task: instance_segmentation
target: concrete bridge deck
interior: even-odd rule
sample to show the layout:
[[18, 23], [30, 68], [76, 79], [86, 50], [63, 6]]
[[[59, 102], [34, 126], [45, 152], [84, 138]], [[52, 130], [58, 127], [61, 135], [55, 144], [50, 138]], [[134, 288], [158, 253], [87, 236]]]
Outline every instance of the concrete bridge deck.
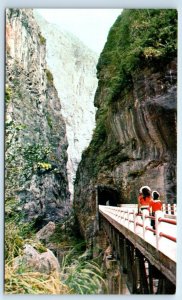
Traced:
[[163, 212], [158, 212], [156, 215], [156, 231], [153, 230], [150, 224], [151, 219], [148, 212], [144, 211], [142, 216], [137, 214], [137, 207], [126, 205], [119, 207], [99, 205], [99, 210], [100, 216], [104, 221], [109, 223], [116, 232], [120, 233], [124, 237], [133, 245], [134, 249], [139, 250], [142, 254], [149, 262], [153, 266], [162, 274], [173, 284], [176, 285], [176, 226], [176, 222], [174, 214], [172, 219]]

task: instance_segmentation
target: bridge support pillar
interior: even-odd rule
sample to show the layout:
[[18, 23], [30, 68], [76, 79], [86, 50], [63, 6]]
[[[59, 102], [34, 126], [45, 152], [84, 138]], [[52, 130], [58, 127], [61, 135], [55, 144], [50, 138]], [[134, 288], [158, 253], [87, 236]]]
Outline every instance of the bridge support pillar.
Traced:
[[[120, 273], [120, 279], [127, 283], [127, 287], [128, 287], [131, 294], [175, 294], [175, 286], [170, 280], [165, 277], [165, 273], [162, 273], [160, 269], [157, 268], [157, 266], [153, 265], [143, 252], [138, 249], [135, 244], [130, 241], [125, 235], [116, 228], [109, 222], [103, 218], [101, 218], [103, 229], [105, 230], [106, 234], [109, 239], [109, 242], [112, 247], [114, 251], [113, 256], [111, 256], [110, 260], [113, 260], [113, 268], [115, 268], [114, 264], [117, 262], [117, 269]], [[117, 279], [118, 285], [119, 288], [119, 279]], [[112, 272], [115, 277], [114, 273]]]
[[149, 290], [147, 278], [146, 267], [146, 263], [148, 262], [146, 262], [144, 257], [138, 250], [137, 252], [139, 253], [137, 253], [139, 260], [139, 265], [140, 281], [140, 293], [143, 294], [149, 294]]

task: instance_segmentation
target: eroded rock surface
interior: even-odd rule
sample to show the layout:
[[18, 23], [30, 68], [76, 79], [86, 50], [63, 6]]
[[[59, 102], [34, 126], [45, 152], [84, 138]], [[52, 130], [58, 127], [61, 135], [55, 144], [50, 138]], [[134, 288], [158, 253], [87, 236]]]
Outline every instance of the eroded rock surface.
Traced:
[[52, 234], [54, 233], [55, 229], [55, 224], [54, 222], [50, 222], [42, 228], [36, 233], [36, 237], [38, 240], [42, 240], [47, 241]]
[[[115, 205], [122, 203], [137, 203], [137, 198], [141, 185], [147, 185], [160, 192], [162, 201], [166, 203], [176, 203], [176, 105], [177, 89], [176, 40], [176, 10], [160, 10], [152, 11], [153, 16], [146, 22], [147, 10], [138, 11], [134, 10], [129, 10], [119, 17], [111, 29], [108, 39], [97, 66], [99, 82], [95, 97], [95, 104], [98, 108], [96, 119], [96, 129], [88, 149], [83, 153], [76, 177], [74, 206], [78, 218], [82, 233], [89, 240], [96, 236], [97, 228], [97, 204], [107, 205], [105, 204]], [[164, 26], [169, 26], [169, 36], [162, 36], [167, 27]], [[155, 33], [156, 27], [161, 37], [160, 44]], [[145, 26], [147, 31], [140, 31]], [[165, 46], [166, 52], [162, 52]], [[169, 25], [170, 21], [173, 27]], [[168, 38], [168, 44], [165, 43]]]
[[47, 66], [45, 58], [46, 54], [46, 43], [33, 16], [32, 9], [8, 9], [6, 16], [6, 115], [6, 197], [8, 202], [15, 198], [18, 206], [18, 202], [23, 211], [23, 219], [30, 220], [39, 218], [39, 224], [41, 227], [41, 219], [45, 222], [58, 219], [63, 216], [65, 211], [69, 210], [69, 195], [66, 165], [67, 161], [67, 149], [68, 145], [66, 135], [65, 123], [62, 116], [60, 101], [56, 90], [53, 83], [53, 77]]
[[94, 95], [97, 87], [96, 68], [98, 57], [98, 55], [92, 51], [76, 37], [53, 24], [49, 23], [45, 20], [34, 10], [35, 17], [41, 29], [42, 34], [46, 39], [47, 50], [46, 53], [46, 57], [49, 68], [54, 76], [54, 82], [60, 98], [62, 107], [62, 112], [66, 125], [67, 138], [69, 144], [67, 152], [68, 152], [68, 160], [67, 167], [68, 173], [69, 189], [71, 193], [71, 200], [73, 195], [73, 183], [78, 165], [81, 159], [82, 151], [86, 149], [90, 142], [95, 124], [95, 115], [96, 109], [94, 106]]

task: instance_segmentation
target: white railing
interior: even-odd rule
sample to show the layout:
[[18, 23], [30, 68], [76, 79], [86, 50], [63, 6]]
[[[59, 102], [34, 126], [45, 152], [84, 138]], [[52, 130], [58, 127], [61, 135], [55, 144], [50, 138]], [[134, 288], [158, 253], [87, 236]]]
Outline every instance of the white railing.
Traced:
[[[176, 217], [177, 213], [177, 205], [175, 204], [164, 204], [166, 203], [162, 204], [162, 211], [167, 215], [175, 215]], [[138, 204], [123, 204], [119, 205], [119, 207], [123, 207], [138, 208]]]
[[[138, 212], [138, 206], [125, 205], [120, 207], [108, 206], [103, 206], [99, 205], [99, 210], [113, 219], [139, 236], [169, 257], [176, 262], [176, 243], [177, 223], [175, 219], [166, 218], [166, 214], [162, 211], [156, 211], [155, 217], [149, 216], [149, 210], [143, 210], [142, 214]], [[155, 231], [151, 225], [151, 221], [153, 218], [155, 221]]]
[[175, 204], [163, 204], [162, 206], [162, 210], [165, 214], [174, 215], [176, 216], [177, 214], [177, 205]]

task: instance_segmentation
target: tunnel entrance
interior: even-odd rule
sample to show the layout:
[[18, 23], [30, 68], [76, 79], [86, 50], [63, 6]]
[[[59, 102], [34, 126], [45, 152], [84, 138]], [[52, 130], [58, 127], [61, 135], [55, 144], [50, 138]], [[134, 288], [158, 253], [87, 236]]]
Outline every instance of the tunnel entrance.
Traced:
[[117, 189], [106, 186], [97, 186], [98, 200], [98, 205], [105, 205], [116, 206], [120, 203], [120, 199], [119, 192], [118, 193]]

